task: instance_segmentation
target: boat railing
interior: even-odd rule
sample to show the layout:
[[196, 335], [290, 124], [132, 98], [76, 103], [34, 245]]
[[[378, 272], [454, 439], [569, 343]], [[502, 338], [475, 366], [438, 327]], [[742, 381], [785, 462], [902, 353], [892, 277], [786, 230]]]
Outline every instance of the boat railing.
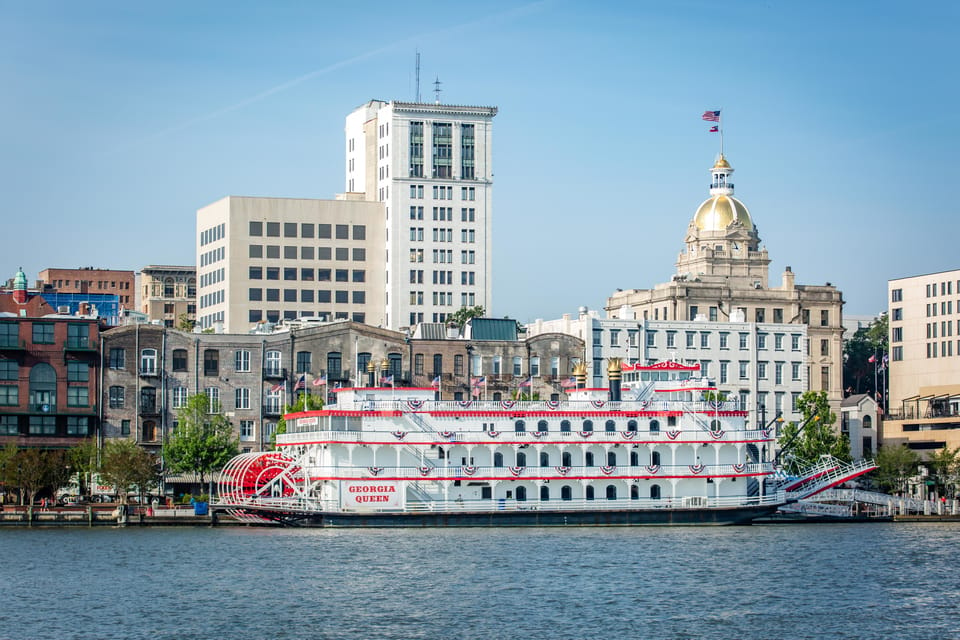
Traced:
[[562, 412], [566, 411], [594, 413], [601, 412], [670, 412], [691, 411], [706, 413], [737, 411], [741, 410], [737, 400], [728, 400], [718, 404], [704, 401], [654, 399], [628, 400], [613, 402], [606, 400], [570, 400], [558, 401], [542, 400], [526, 401], [492, 400], [440, 401], [394, 398], [374, 400], [357, 400], [352, 403], [331, 405], [328, 410], [399, 411], [408, 413], [453, 412], [461, 413], [548, 412]]
[[429, 445], [445, 443], [461, 443], [466, 446], [509, 444], [549, 445], [554, 444], [596, 444], [600, 445], [659, 444], [690, 442], [740, 442], [769, 441], [776, 438], [771, 431], [757, 430], [737, 430], [705, 431], [698, 429], [659, 431], [556, 431], [476, 431], [456, 430], [444, 431], [442, 425], [437, 429], [411, 431], [397, 430], [369, 430], [359, 431], [325, 430], [300, 431], [292, 434], [279, 434], [276, 439], [280, 445], [297, 444], [311, 440], [321, 440], [326, 443], [394, 442], [405, 445]]
[[769, 475], [773, 473], [773, 463], [723, 464], [704, 465], [686, 464], [682, 465], [598, 466], [501, 466], [373, 466], [365, 467], [319, 466], [308, 469], [311, 476], [318, 476], [330, 480], [368, 480], [372, 481], [415, 480], [429, 481], [434, 480], [551, 480], [656, 479], [714, 477], [732, 477]]

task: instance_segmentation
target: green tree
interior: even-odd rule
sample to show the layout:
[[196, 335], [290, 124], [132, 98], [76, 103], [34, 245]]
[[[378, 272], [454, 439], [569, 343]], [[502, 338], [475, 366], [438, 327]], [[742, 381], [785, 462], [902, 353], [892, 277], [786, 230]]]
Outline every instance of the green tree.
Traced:
[[125, 503], [127, 496], [131, 490], [136, 490], [141, 496], [157, 483], [157, 459], [130, 439], [116, 439], [107, 442], [102, 453], [102, 458], [99, 470], [102, 480], [114, 487], [121, 503]]
[[271, 435], [271, 447], [276, 448], [276, 435], [287, 433], [286, 426], [285, 414], [294, 413], [305, 411], [312, 411], [322, 409], [324, 402], [322, 396], [316, 396], [305, 393], [299, 396], [294, 404], [284, 406], [283, 416], [278, 420], [274, 434]]
[[840, 460], [847, 461], [851, 459], [849, 442], [846, 434], [838, 434], [833, 427], [837, 417], [830, 409], [825, 391], [809, 391], [802, 394], [797, 402], [797, 407], [803, 416], [801, 424], [805, 424], [802, 431], [797, 423], [786, 423], [782, 429], [779, 444], [784, 448], [788, 468], [795, 473], [819, 460], [821, 455], [830, 455]]
[[177, 318], [177, 323], [176, 328], [181, 331], [188, 332], [193, 332], [195, 325], [195, 321], [190, 319], [187, 313], [181, 313]]
[[919, 462], [919, 455], [903, 444], [897, 446], [885, 445], [878, 450], [875, 460], [877, 467], [871, 474], [883, 491], [903, 494], [906, 489], [906, 483], [909, 478], [916, 475]]
[[18, 448], [14, 442], [9, 442], [0, 449], [0, 490], [4, 495], [3, 499], [6, 500], [6, 494], [10, 492], [13, 488], [19, 489], [17, 474], [17, 465], [16, 460]]
[[843, 377], [844, 389], [851, 393], [874, 393], [874, 364], [869, 362], [870, 357], [875, 355], [875, 347], [868, 337], [868, 328], [859, 328], [853, 337], [844, 344]]
[[78, 484], [81, 495], [91, 495], [91, 490], [90, 483], [91, 475], [97, 471], [100, 451], [95, 440], [91, 439], [86, 439], [81, 442], [69, 450], [69, 458], [71, 467], [78, 477]]
[[479, 305], [472, 307], [462, 307], [452, 314], [448, 316], [447, 321], [450, 323], [455, 324], [458, 328], [462, 329], [470, 319], [478, 317], [483, 317], [485, 311], [484, 307]]
[[72, 472], [66, 452], [61, 450], [45, 450], [34, 448], [27, 448], [18, 450], [11, 463], [15, 470], [18, 486], [25, 495], [27, 504], [32, 504], [37, 494], [48, 488], [53, 496], [60, 487], [67, 485]]
[[946, 446], [927, 457], [927, 465], [930, 470], [933, 482], [939, 496], [952, 495], [955, 491], [958, 462], [960, 462], [960, 447], [953, 450]]
[[202, 487], [207, 474], [222, 469], [228, 461], [238, 453], [238, 440], [235, 436], [233, 426], [226, 417], [218, 413], [211, 413], [209, 401], [205, 394], [198, 394], [189, 397], [185, 406], [177, 412], [178, 427], [163, 446], [163, 455], [167, 468], [174, 472], [183, 473], [191, 472], [199, 474]]
[[888, 352], [889, 319], [886, 313], [882, 313], [875, 321], [870, 324], [867, 330], [867, 338], [874, 348], [878, 355]]

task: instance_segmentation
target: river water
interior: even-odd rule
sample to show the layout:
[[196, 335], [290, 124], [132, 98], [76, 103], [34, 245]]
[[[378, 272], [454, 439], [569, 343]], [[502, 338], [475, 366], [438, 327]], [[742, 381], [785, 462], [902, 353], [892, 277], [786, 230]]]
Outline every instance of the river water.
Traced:
[[0, 638], [148, 638], [152, 640], [195, 638], [559, 638], [960, 638], [960, 524], [880, 524], [784, 525], [711, 528], [650, 528], [334, 530], [236, 528], [0, 529]]

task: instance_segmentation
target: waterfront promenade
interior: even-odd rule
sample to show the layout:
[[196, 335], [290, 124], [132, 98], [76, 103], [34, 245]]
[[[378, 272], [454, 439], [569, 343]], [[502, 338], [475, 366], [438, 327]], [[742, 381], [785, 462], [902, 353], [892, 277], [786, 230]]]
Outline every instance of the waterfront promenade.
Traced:
[[106, 504], [104, 505], [87, 505], [76, 507], [51, 507], [47, 508], [5, 505], [4, 509], [0, 514], [0, 527], [72, 527], [119, 526], [216, 526], [249, 525], [221, 512], [212, 511], [206, 515], [196, 515], [191, 505], [172, 508], [145, 508], [129, 506], [125, 512], [117, 505]]

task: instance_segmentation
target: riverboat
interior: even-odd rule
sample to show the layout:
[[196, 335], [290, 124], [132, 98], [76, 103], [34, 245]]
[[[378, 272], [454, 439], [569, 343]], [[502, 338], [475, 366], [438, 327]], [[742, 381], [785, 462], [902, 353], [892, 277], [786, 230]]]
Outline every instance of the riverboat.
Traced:
[[550, 400], [440, 399], [437, 388], [353, 387], [333, 390], [337, 401], [318, 410], [285, 415], [286, 433], [276, 435], [276, 451], [238, 455], [224, 468], [219, 481], [220, 507], [238, 517], [326, 527], [643, 525], [740, 525], [773, 512], [786, 500], [783, 492], [769, 491], [775, 432], [750, 425], [748, 411], [735, 400], [719, 400], [715, 386], [700, 374], [699, 366], [669, 361], [645, 366], [610, 362], [610, 389], [584, 388], [585, 368], [574, 386]]

